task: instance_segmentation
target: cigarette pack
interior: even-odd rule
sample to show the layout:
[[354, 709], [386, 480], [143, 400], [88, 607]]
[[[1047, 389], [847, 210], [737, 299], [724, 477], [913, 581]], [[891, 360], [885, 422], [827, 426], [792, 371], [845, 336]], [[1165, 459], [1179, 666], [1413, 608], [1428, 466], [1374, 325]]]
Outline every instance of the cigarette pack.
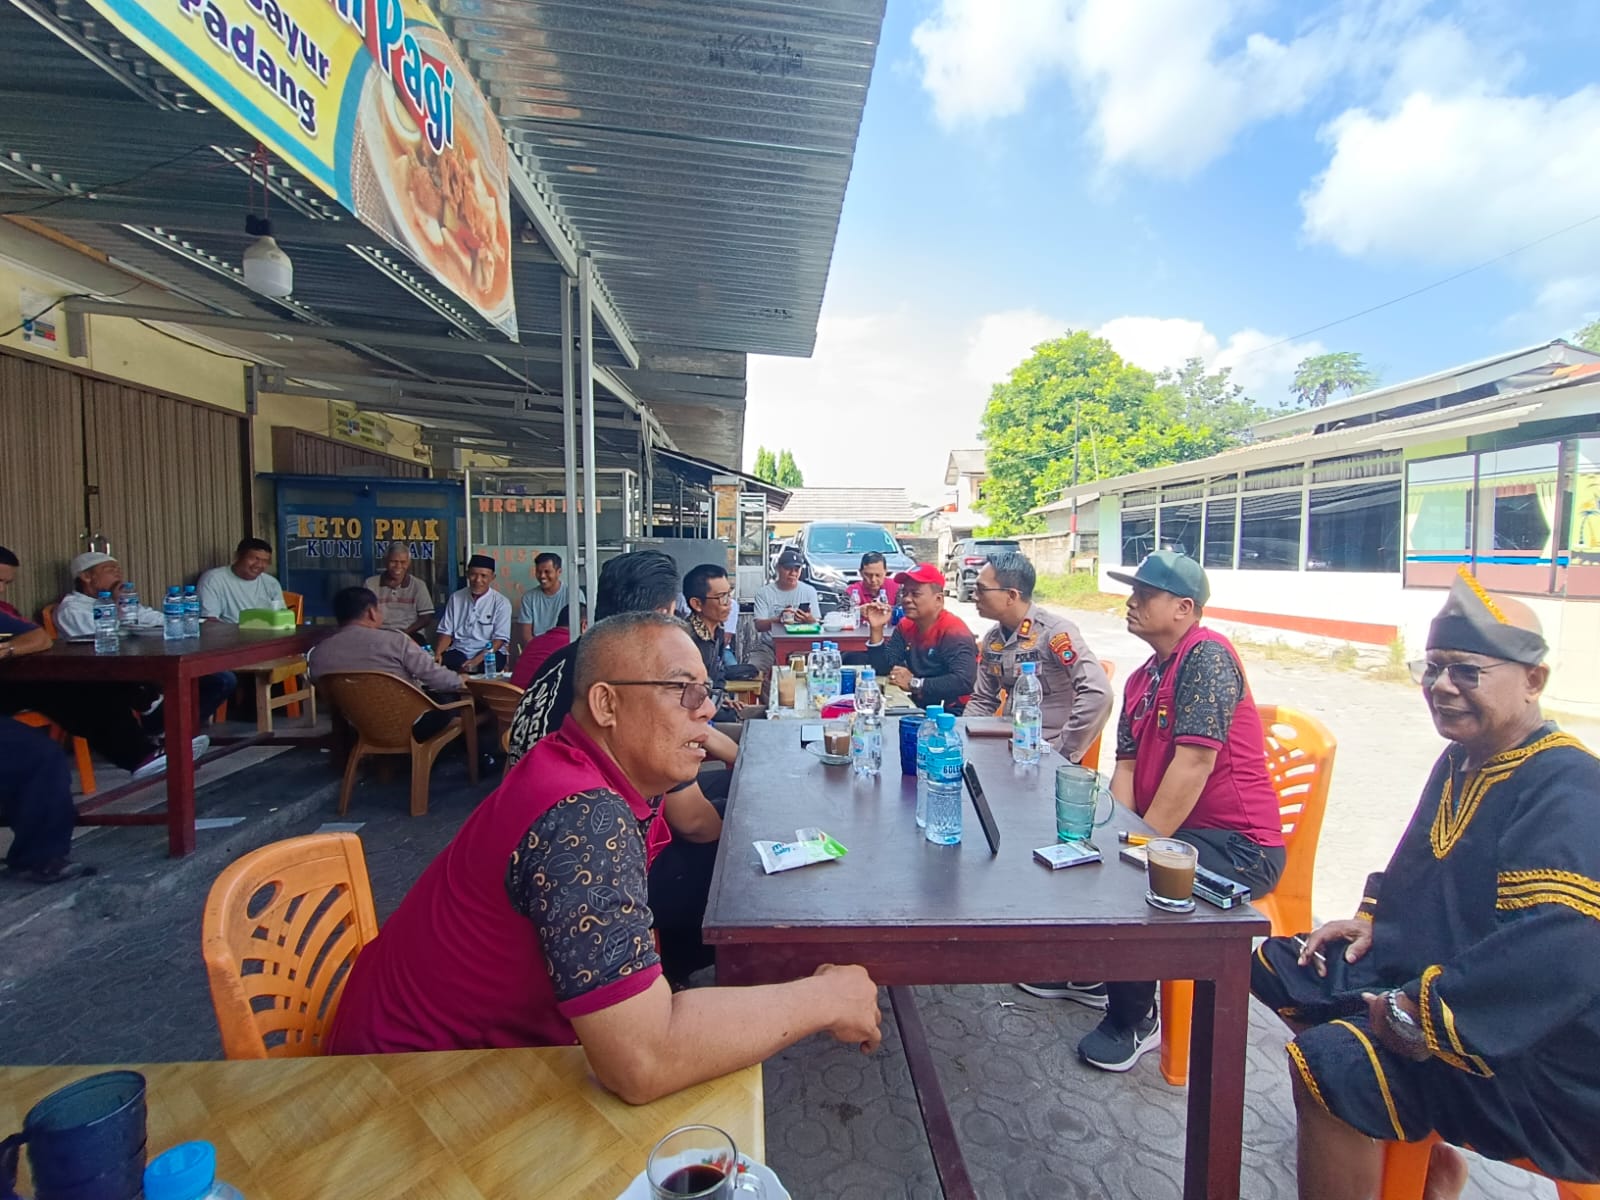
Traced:
[[1033, 852], [1036, 859], [1054, 870], [1102, 861], [1100, 850], [1091, 844], [1074, 842], [1059, 842], [1048, 846], [1037, 848]]

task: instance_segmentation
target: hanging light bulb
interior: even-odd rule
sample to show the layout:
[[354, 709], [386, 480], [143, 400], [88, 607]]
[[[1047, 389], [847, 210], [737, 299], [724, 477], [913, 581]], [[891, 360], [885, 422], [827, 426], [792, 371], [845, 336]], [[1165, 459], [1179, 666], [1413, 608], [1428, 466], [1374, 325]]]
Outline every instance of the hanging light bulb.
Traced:
[[244, 252], [242, 265], [244, 281], [250, 288], [267, 297], [280, 298], [288, 297], [293, 292], [293, 267], [291, 259], [279, 246], [272, 235], [271, 221], [251, 213], [246, 219], [246, 233], [255, 238]]

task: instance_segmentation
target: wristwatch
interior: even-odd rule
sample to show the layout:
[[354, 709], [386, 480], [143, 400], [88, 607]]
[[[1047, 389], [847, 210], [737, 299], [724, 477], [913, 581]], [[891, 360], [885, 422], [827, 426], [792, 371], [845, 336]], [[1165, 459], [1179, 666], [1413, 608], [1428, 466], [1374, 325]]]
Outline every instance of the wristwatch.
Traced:
[[923, 687], [925, 682], [923, 678], [913, 676], [910, 681], [910, 686], [908, 690], [912, 692], [919, 692]]

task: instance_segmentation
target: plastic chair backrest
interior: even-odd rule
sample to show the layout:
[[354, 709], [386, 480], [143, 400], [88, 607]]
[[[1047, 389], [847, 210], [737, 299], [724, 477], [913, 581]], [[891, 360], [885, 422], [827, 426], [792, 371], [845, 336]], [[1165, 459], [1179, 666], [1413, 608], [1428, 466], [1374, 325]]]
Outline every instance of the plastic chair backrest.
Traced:
[[40, 626], [48, 636], [55, 639], [59, 636], [54, 616], [57, 606], [56, 602], [44, 606], [40, 611]]
[[1311, 930], [1312, 926], [1312, 891], [1316, 854], [1328, 798], [1337, 742], [1326, 726], [1312, 715], [1287, 706], [1257, 704], [1265, 741], [1267, 769], [1279, 799], [1281, 821], [1286, 843], [1285, 868], [1269, 900], [1274, 911], [1274, 935]]
[[384, 672], [361, 671], [357, 672], [339, 672], [321, 676], [317, 683], [337, 711], [356, 729], [362, 740], [374, 749], [407, 750], [412, 744], [411, 727], [419, 716], [437, 707], [422, 691], [408, 681]]
[[[1099, 770], [1100, 753], [1104, 730], [1103, 728], [1086, 751], [1080, 761], [1083, 766], [1095, 771]], [[1102, 658], [1099, 661], [1105, 672], [1110, 683], [1114, 684], [1116, 667], [1113, 661]]]
[[233, 1059], [300, 1057], [322, 1053], [344, 984], [358, 952], [378, 935], [378, 925], [360, 839], [350, 832], [307, 835], [270, 844], [241, 857], [218, 876], [208, 895], [203, 916], [202, 951], [226, 1058]]
[[286, 609], [293, 612], [295, 623], [299, 625], [304, 623], [304, 595], [299, 593], [285, 591], [282, 594]]
[[473, 696], [482, 700], [500, 723], [508, 727], [524, 695], [524, 690], [504, 681], [484, 681], [471, 683], [470, 690]]

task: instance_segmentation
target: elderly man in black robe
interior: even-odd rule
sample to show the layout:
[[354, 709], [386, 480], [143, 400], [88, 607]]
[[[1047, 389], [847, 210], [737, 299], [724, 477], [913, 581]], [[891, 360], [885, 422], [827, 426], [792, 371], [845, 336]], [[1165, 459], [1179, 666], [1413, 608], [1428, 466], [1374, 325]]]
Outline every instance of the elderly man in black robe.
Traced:
[[1465, 1161], [1449, 1146], [1468, 1146], [1493, 1159], [1528, 1159], [1554, 1179], [1600, 1182], [1600, 761], [1540, 713], [1548, 648], [1534, 614], [1518, 600], [1490, 595], [1463, 572], [1430, 629], [1425, 659], [1411, 665], [1437, 730], [1450, 741], [1386, 870], [1370, 876], [1356, 918], [1329, 922], [1305, 938], [1269, 938], [1253, 961], [1252, 990], [1298, 1032], [1288, 1048], [1298, 1116], [1298, 1179], [1300, 1200], [1365, 1200], [1377, 1193], [1384, 1141], [1441, 1137], [1429, 1158], [1429, 1200], [1458, 1197], [1467, 1180]]

